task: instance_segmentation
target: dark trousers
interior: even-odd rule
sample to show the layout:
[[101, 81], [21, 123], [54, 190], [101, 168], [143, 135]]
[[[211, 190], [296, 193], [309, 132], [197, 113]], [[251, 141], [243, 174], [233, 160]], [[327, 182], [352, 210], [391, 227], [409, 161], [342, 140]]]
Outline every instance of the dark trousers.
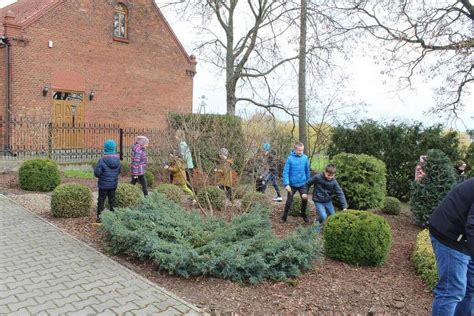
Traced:
[[134, 185], [138, 182], [141, 184], [142, 190], [144, 195], [146, 196], [148, 195], [147, 184], [146, 179], [144, 175], [140, 175], [138, 176], [132, 176], [131, 184]]
[[101, 212], [104, 210], [105, 206], [105, 201], [107, 197], [109, 202], [111, 212], [112, 210], [113, 212], [116, 205], [116, 199], [115, 195], [116, 191], [116, 188], [112, 189], [99, 189], [98, 203], [97, 206], [97, 218], [99, 219]]
[[271, 172], [266, 175], [262, 177], [257, 179], [256, 184], [256, 191], [264, 193], [266, 191], [268, 183], [270, 182], [274, 188], [276, 193], [278, 197], [282, 197], [277, 183], [277, 178], [275, 174]]
[[192, 191], [193, 191], [192, 181], [193, 172], [193, 168], [186, 168], [186, 183], [188, 188]]
[[284, 213], [282, 217], [283, 220], [287, 220], [288, 215], [291, 205], [293, 201], [294, 194], [298, 191], [302, 199], [301, 208], [301, 216], [306, 219], [306, 209], [308, 201], [308, 199], [303, 199], [302, 195], [307, 193], [306, 187], [304, 186], [300, 186], [302, 187], [291, 187], [291, 192], [288, 192], [288, 194], [284, 210]]

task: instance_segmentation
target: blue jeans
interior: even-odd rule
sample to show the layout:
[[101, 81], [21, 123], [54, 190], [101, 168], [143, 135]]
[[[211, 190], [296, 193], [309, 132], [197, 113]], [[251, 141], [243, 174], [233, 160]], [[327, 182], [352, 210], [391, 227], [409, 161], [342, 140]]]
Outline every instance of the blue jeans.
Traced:
[[434, 236], [430, 235], [433, 248], [435, 255], [439, 279], [438, 283], [434, 290], [435, 297], [433, 301], [432, 310], [432, 315], [447, 316], [451, 315], [460, 316], [469, 316], [474, 314], [474, 263], [469, 256], [445, 245], [438, 241]]
[[318, 202], [314, 201], [315, 206], [318, 217], [318, 220], [321, 224], [325, 222], [328, 216], [335, 214], [335, 210], [332, 201], [321, 203], [323, 202]]

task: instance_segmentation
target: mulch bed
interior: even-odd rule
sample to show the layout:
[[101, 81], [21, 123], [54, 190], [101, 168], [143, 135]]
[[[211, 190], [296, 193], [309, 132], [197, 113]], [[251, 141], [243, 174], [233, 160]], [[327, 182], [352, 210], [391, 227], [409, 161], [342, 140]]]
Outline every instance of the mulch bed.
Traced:
[[[313, 313], [330, 314], [334, 313], [382, 315], [386, 314], [417, 315], [428, 315], [431, 309], [432, 293], [426, 289], [421, 280], [415, 273], [410, 258], [419, 228], [413, 224], [409, 216], [405, 214], [394, 216], [378, 213], [386, 218], [392, 228], [393, 243], [388, 260], [383, 267], [356, 267], [326, 258], [321, 262], [315, 263], [313, 270], [307, 271], [297, 279], [284, 282], [264, 282], [256, 285], [240, 284], [225, 280], [206, 277], [196, 277], [185, 279], [164, 273], [157, 272], [153, 264], [122, 256], [113, 258], [133, 270], [186, 300], [206, 310], [217, 314], [231, 312], [238, 314], [247, 314], [276, 313], [280, 314]], [[15, 174], [2, 174], [0, 178], [0, 191], [60, 228], [102, 252], [106, 252], [102, 233], [92, 225], [94, 214], [89, 218], [69, 219], [53, 218], [49, 211], [49, 194], [29, 194], [19, 189]], [[275, 204], [271, 217], [272, 225], [277, 236], [284, 236], [300, 225], [304, 224], [301, 218], [290, 217], [287, 223], [281, 223], [280, 219], [283, 203]], [[83, 183], [95, 190], [96, 180], [75, 179], [67, 178], [65, 182]]]

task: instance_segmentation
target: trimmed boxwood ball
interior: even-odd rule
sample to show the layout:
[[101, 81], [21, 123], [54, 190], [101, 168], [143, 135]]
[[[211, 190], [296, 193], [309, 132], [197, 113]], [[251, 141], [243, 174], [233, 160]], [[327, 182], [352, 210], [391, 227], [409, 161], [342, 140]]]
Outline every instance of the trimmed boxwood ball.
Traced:
[[[198, 191], [197, 195], [197, 199], [201, 206], [209, 208], [211, 205], [213, 210], [223, 210], [225, 207], [225, 193], [221, 190], [218, 188], [214, 186], [207, 186], [199, 191]], [[209, 205], [209, 201], [210, 202], [210, 206]]]
[[416, 243], [412, 258], [415, 268], [417, 272], [421, 277], [424, 282], [432, 291], [438, 282], [438, 276], [435, 257], [429, 235], [429, 231], [425, 229], [418, 234]]
[[19, 180], [20, 186], [23, 190], [49, 192], [56, 188], [60, 183], [60, 173], [57, 165], [54, 161], [46, 159], [34, 159], [23, 162], [19, 170]]
[[385, 219], [381, 216], [365, 211], [349, 210], [337, 213], [333, 216], [328, 217], [324, 229], [325, 249], [325, 253], [331, 258], [352, 264], [362, 266], [378, 266], [384, 263], [390, 250], [392, 239], [391, 228]]
[[[290, 208], [289, 215], [294, 217], [298, 217], [301, 216], [301, 206], [302, 200], [300, 196], [299, 195], [295, 195], [293, 198], [293, 202]], [[307, 216], [310, 216], [311, 210], [311, 209], [309, 202], [305, 212]]]
[[90, 210], [92, 203], [92, 192], [87, 186], [79, 184], [69, 183], [60, 185], [53, 191], [51, 199], [51, 210], [54, 217], [67, 218], [84, 217], [90, 215]]
[[138, 205], [140, 201], [143, 197], [143, 193], [140, 186], [134, 185], [127, 183], [119, 183], [116, 192], [116, 207], [134, 207]]
[[384, 213], [394, 215], [399, 215], [401, 210], [401, 203], [397, 198], [393, 197], [386, 197], [385, 199], [384, 206], [382, 210]]
[[272, 205], [271, 201], [270, 200], [264, 193], [258, 192], [251, 192], [247, 193], [243, 196], [241, 206], [243, 211], [249, 211], [249, 210], [257, 205], [259, 205], [266, 209], [271, 209]]
[[153, 187], [155, 178], [153, 173], [150, 171], [146, 171], [145, 174], [144, 173], [147, 183], [147, 184], [149, 187]]
[[183, 193], [182, 189], [175, 185], [167, 183], [164, 183], [157, 186], [156, 192], [160, 193], [164, 195], [170, 200], [176, 203], [180, 204], [182, 202], [184, 195], [184, 191]]

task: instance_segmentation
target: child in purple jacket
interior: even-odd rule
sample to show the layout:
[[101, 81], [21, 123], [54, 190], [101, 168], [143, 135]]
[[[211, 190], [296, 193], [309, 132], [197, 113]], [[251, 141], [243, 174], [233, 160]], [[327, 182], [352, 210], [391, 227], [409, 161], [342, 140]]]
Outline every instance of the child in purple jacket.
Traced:
[[131, 184], [134, 185], [138, 182], [141, 184], [144, 195], [146, 196], [148, 195], [146, 178], [145, 177], [145, 173], [147, 165], [147, 156], [146, 149], [149, 145], [149, 141], [147, 137], [143, 136], [137, 136], [135, 143], [132, 148], [131, 167], [131, 173], [132, 177]]

